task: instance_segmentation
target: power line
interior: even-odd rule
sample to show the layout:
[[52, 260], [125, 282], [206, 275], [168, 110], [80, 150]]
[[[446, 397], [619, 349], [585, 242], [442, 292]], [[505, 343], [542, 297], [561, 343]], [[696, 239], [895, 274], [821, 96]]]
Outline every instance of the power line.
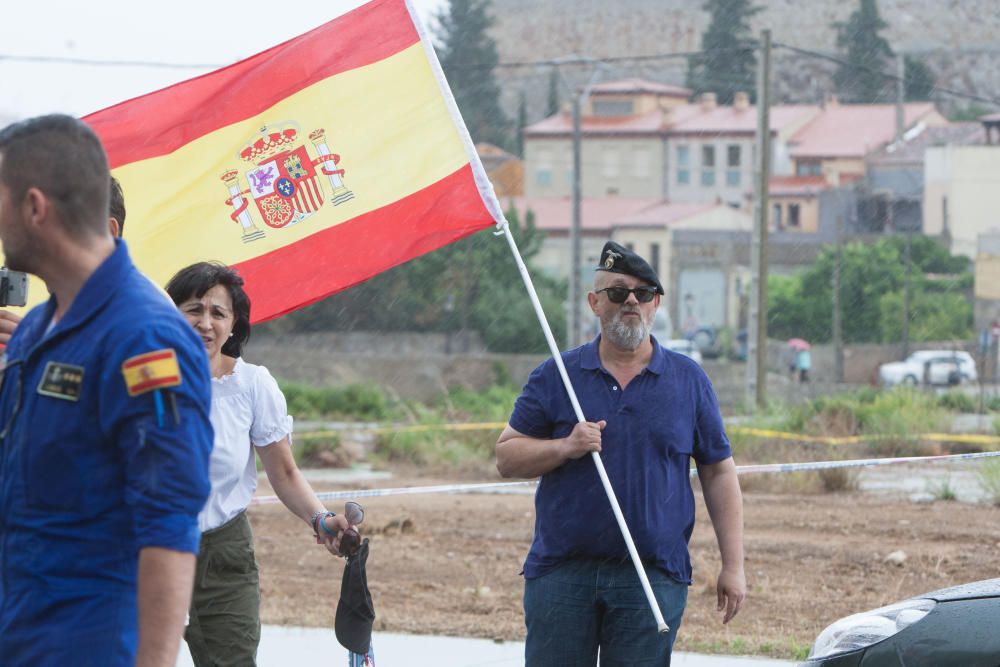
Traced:
[[[500, 62], [495, 64], [481, 63], [457, 65], [455, 69], [499, 69], [508, 70], [563, 66], [592, 65], [596, 61], [606, 64], [656, 62], [656, 61], [689, 59], [726, 53], [745, 53], [752, 50], [750, 43], [731, 47], [691, 51], [668, 52], [653, 54], [614, 56], [590, 58], [586, 57]], [[96, 59], [58, 56], [43, 56], [0, 53], [0, 61], [45, 64], [60, 64], [105, 67], [138, 67], [168, 69], [217, 69], [229, 65], [218, 63], [186, 63], [158, 61]], [[797, 54], [830, 62], [857, 70], [862, 70], [877, 74], [888, 80], [899, 80], [898, 76], [879, 69], [850, 62], [837, 56], [775, 41], [774, 48], [783, 49]], [[935, 85], [933, 91], [958, 98], [1000, 106], [1000, 99], [975, 94]]]
[[0, 54], [0, 61], [21, 62], [44, 64], [63, 64], [110, 67], [135, 67], [181, 69], [216, 69], [227, 66], [225, 64], [211, 63], [175, 63], [155, 61], [139, 61], [92, 59], [71, 57], [4, 54]]
[[[887, 80], [907, 82], [905, 75], [901, 77], [893, 73], [889, 73], [877, 68], [853, 63], [837, 56], [777, 42], [773, 47], [786, 49], [795, 53], [831, 62], [857, 70], [862, 70], [879, 75]], [[1000, 99], [996, 99], [942, 87], [935, 85], [932, 90], [955, 97], [988, 103], [1000, 107]]]

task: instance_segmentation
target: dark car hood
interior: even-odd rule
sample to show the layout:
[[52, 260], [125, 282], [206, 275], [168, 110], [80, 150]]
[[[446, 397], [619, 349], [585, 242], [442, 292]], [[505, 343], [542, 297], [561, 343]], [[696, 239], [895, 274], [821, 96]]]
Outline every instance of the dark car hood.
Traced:
[[929, 599], [941, 602], [980, 598], [1000, 597], [1000, 578], [984, 580], [947, 588], [918, 596], [918, 598]]

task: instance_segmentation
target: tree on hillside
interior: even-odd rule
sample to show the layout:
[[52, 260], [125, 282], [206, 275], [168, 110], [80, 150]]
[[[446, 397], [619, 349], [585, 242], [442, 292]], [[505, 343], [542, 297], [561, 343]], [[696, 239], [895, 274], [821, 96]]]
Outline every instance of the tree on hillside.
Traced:
[[[841, 294], [844, 342], [894, 342], [900, 339], [905, 268], [902, 237], [890, 237], [871, 244], [856, 242], [844, 246], [841, 276]], [[912, 240], [913, 282], [913, 302], [910, 333], [911, 340], [967, 338], [971, 330], [971, 311], [963, 291], [971, 277], [968, 258], [951, 256], [940, 244], [925, 236], [914, 236]], [[774, 276], [769, 279], [768, 328], [773, 338], [801, 337], [817, 343], [829, 342], [832, 330], [832, 278], [836, 249], [828, 247], [823, 250], [815, 263], [799, 276]], [[957, 283], [945, 284], [929, 281], [927, 274], [956, 274], [962, 277]]]
[[553, 67], [550, 73], [549, 82], [546, 116], [549, 117], [559, 113], [560, 109], [559, 82], [559, 74], [556, 68]]
[[930, 99], [935, 86], [935, 79], [933, 73], [923, 60], [912, 56], [904, 56], [904, 93], [906, 101], [926, 101]]
[[843, 101], [859, 103], [874, 103], [894, 98], [887, 93], [892, 89], [885, 74], [895, 72], [892, 60], [894, 54], [885, 38], [878, 34], [889, 25], [879, 16], [876, 0], [860, 0], [860, 7], [851, 14], [848, 21], [833, 23], [837, 33], [837, 43], [846, 61], [834, 74], [834, 81], [839, 96]]
[[449, 0], [448, 5], [438, 15], [439, 31], [436, 49], [444, 72], [474, 142], [486, 141], [508, 149], [513, 148], [509, 122], [500, 105], [500, 92], [494, 72], [499, 60], [495, 42], [487, 32], [494, 22], [489, 13], [490, 0]]
[[707, 30], [702, 36], [702, 53], [688, 59], [687, 86], [696, 94], [714, 91], [720, 104], [731, 104], [735, 93], [740, 91], [752, 94], [755, 89], [757, 41], [752, 37], [749, 20], [762, 9], [753, 5], [751, 0], [706, 0], [703, 9], [711, 15]]
[[515, 131], [516, 132], [515, 141], [515, 151], [517, 156], [523, 158], [524, 156], [524, 131], [527, 124], [527, 105], [525, 92], [521, 91], [519, 101], [517, 119]]

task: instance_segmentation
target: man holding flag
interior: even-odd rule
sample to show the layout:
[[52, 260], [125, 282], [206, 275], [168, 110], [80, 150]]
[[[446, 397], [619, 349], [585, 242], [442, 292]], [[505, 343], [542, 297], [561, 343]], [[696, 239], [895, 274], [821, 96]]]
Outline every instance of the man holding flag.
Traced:
[[87, 125], [71, 117], [54, 115], [27, 120], [0, 130], [0, 236], [8, 268], [38, 275], [50, 290], [50, 300], [34, 308], [17, 327], [5, 351], [6, 365], [0, 390], [0, 660], [6, 665], [49, 665], [173, 667], [191, 594], [198, 534], [197, 516], [208, 494], [208, 459], [213, 436], [208, 413], [211, 392], [207, 361], [199, 339], [176, 310], [132, 264], [126, 246], [109, 232], [109, 175], [107, 161], [99, 140]]
[[[541, 477], [535, 498], [537, 527], [525, 565], [526, 667], [554, 665], [594, 666], [600, 653], [601, 665], [668, 665], [691, 581], [691, 564], [687, 546], [694, 524], [694, 500], [689, 478], [689, 459], [694, 458], [724, 563], [717, 583], [718, 607], [726, 624], [738, 613], [747, 591], [743, 566], [742, 499], [731, 451], [712, 386], [698, 364], [661, 346], [648, 334], [663, 290], [653, 269], [638, 255], [615, 242], [605, 244], [588, 302], [600, 322], [601, 335], [593, 342], [561, 355], [587, 421], [579, 421], [552, 358], [533, 371], [496, 446], [497, 468], [503, 477]], [[588, 453], [600, 452], [647, 573], [655, 598], [667, 621], [669, 634], [659, 634], [622, 536]]]

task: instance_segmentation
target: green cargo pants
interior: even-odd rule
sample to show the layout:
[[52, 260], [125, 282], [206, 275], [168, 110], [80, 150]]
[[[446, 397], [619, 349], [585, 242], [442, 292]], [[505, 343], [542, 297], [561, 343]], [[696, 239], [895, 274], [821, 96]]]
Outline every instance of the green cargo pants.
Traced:
[[260, 635], [259, 605], [260, 601], [259, 574], [254, 554], [252, 531], [245, 511], [218, 528], [204, 532], [201, 537], [199, 554], [197, 560], [194, 589], [188, 624], [184, 635], [196, 667], [254, 667]]

